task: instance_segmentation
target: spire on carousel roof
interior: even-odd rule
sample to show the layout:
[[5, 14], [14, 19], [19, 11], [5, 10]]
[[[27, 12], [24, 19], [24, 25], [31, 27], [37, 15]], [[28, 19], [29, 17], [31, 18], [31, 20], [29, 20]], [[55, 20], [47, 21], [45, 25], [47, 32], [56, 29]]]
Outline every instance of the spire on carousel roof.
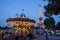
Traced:
[[24, 13], [24, 9], [22, 9], [22, 12], [20, 16], [22, 17], [26, 17]]
[[18, 16], [18, 14], [15, 15]]
[[22, 13], [24, 10], [25, 9], [22, 9]]

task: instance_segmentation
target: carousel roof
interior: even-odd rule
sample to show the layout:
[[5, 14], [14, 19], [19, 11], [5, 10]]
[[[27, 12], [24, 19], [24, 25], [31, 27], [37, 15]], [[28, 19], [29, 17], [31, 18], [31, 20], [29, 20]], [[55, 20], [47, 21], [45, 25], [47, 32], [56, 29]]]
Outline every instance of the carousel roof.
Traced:
[[20, 14], [22, 15], [12, 18], [14, 17], [8, 18], [7, 17], [6, 22], [15, 21], [24, 21], [31, 22], [35, 23], [36, 21], [33, 19], [28, 18], [24, 15], [26, 14]]
[[27, 18], [23, 18], [19, 17], [20, 18], [9, 18], [5, 21], [7, 22], [12, 21], [22, 21], [33, 22], [35, 23], [35, 20]]

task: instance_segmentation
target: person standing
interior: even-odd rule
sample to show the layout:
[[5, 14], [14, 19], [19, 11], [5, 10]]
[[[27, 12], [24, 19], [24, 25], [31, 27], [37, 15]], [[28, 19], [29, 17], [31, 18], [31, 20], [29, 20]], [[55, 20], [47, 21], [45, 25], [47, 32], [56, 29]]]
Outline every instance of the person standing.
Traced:
[[15, 36], [15, 40], [19, 40], [18, 36]]

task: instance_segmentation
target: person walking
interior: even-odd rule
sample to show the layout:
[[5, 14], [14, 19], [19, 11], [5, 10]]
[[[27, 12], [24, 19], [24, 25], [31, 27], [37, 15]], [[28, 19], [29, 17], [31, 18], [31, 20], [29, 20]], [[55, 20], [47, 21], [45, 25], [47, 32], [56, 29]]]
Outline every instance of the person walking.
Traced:
[[45, 38], [46, 36], [46, 40], [48, 40], [48, 35], [47, 32]]

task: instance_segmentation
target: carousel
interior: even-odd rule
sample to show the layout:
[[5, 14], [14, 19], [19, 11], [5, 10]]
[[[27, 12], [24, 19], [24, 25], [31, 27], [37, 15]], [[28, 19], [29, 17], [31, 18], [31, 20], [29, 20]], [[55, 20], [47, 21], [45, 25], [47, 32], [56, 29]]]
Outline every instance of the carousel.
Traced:
[[20, 16], [16, 15], [15, 17], [10, 17], [6, 19], [6, 21], [8, 24], [13, 26], [12, 29], [16, 31], [14, 32], [19, 32], [20, 31], [24, 33], [25, 32], [29, 33], [29, 28], [31, 31], [31, 28], [34, 24], [35, 22], [36, 24], [35, 20], [27, 17], [26, 16], [23, 11], [22, 9], [22, 12]]

